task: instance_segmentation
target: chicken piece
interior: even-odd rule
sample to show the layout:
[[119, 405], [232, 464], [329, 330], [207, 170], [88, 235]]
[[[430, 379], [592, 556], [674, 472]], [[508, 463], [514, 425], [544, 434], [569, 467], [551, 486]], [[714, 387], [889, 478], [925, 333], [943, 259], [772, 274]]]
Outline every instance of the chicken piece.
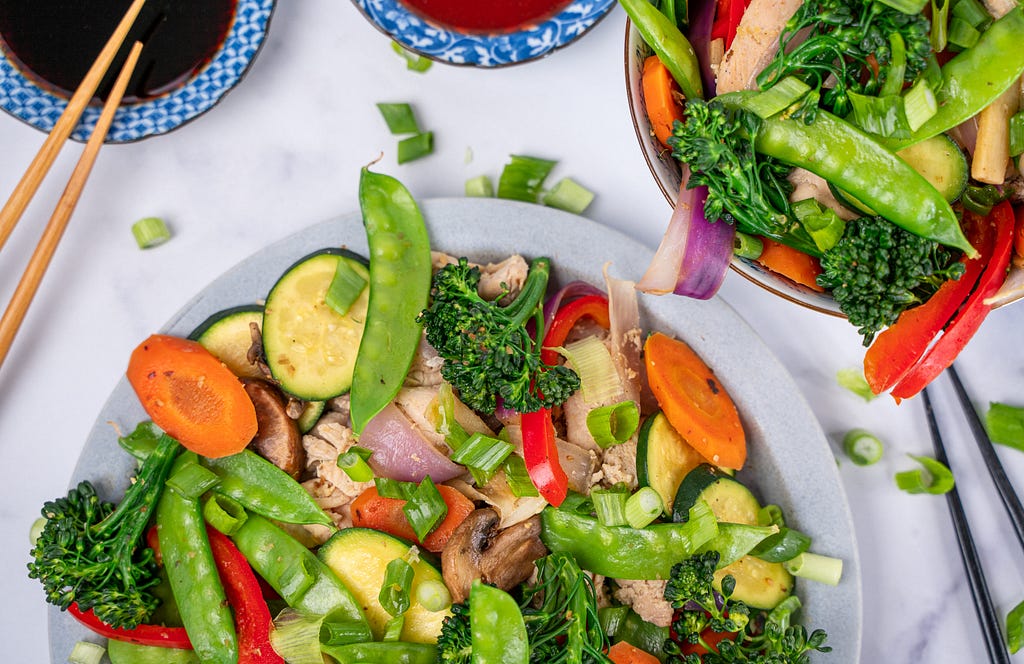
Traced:
[[409, 370], [404, 381], [404, 385], [410, 387], [419, 387], [424, 386], [431, 387], [439, 385], [443, 382], [441, 370], [444, 360], [431, 345], [427, 342], [424, 334], [421, 338]]
[[812, 198], [822, 205], [834, 211], [843, 220], [850, 220], [861, 216], [856, 212], [842, 206], [832, 193], [826, 180], [815, 174], [803, 168], [794, 168], [787, 178], [794, 187], [794, 191], [790, 194], [790, 201], [794, 202]]
[[732, 45], [725, 54], [718, 70], [717, 83], [717, 95], [747, 89], [757, 89], [756, 77], [770, 62], [778, 50], [779, 37], [786, 23], [796, 12], [802, 4], [802, 0], [752, 0], [742, 18]]
[[[513, 255], [498, 263], [490, 263], [482, 265], [470, 262], [471, 266], [479, 267], [480, 273], [480, 281], [478, 285], [478, 292], [484, 299], [493, 300], [505, 294], [498, 303], [504, 305], [512, 301], [520, 292], [529, 270], [529, 266], [523, 257], [518, 255]], [[442, 252], [432, 251], [432, 263], [435, 270], [439, 269], [449, 264], [457, 262], [457, 258]]]
[[342, 423], [347, 420], [346, 414], [335, 411], [327, 411], [311, 432], [303, 436], [302, 442], [306, 455], [307, 468], [314, 473], [314, 479], [304, 482], [303, 486], [332, 518], [339, 527], [351, 526], [349, 507], [352, 501], [369, 487], [373, 486], [373, 482], [356, 482], [337, 466], [337, 457], [356, 444], [351, 428]]
[[[395, 397], [394, 403], [411, 421], [424, 437], [440, 450], [448, 450], [443, 435], [437, 432], [433, 415], [438, 394], [438, 386], [422, 387], [403, 387]], [[494, 433], [474, 411], [455, 398], [455, 419], [469, 434], [478, 433], [493, 437]]]
[[674, 610], [669, 602], [664, 599], [664, 594], [667, 582], [663, 580], [615, 580], [620, 587], [612, 593], [619, 602], [630, 606], [643, 619], [659, 627], [667, 627], [671, 625]]
[[638, 443], [635, 438], [621, 444], [612, 446], [605, 451], [602, 462], [599, 479], [602, 485], [609, 487], [619, 483], [627, 484], [631, 491], [637, 488], [638, 484], [636, 457]]

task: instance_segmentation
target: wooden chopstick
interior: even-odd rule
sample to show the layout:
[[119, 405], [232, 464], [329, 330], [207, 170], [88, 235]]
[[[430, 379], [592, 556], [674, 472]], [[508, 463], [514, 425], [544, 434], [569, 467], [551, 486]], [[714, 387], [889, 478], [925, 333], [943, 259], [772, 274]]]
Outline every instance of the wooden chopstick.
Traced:
[[141, 42], [135, 42], [104, 105], [96, 125], [82, 153], [13, 295], [0, 321], [0, 367], [4, 361], [27, 311], [65, 230], [107, 134], [136, 65], [143, 46]]
[[[989, 661], [998, 664], [1010, 664], [1010, 658], [1000, 630], [1001, 619], [995, 609], [990, 595], [982, 566], [957, 489], [955, 487], [946, 494], [947, 502], [957, 539], [961, 556], [965, 569], [972, 598], [981, 626]], [[921, 392], [934, 448], [936, 460], [948, 467], [949, 462], [927, 387]]]
[[28, 204], [31, 200], [63, 145], [67, 140], [121, 47], [146, 0], [134, 0], [126, 13], [77, 88], [38, 152], [0, 212], [0, 249], [2, 249]]
[[1020, 544], [1024, 549], [1024, 508], [1014, 488], [1009, 480], [984, 426], [954, 366], [951, 365], [947, 370], [961, 406], [966, 416], [971, 430], [985, 464], [1008, 515]]

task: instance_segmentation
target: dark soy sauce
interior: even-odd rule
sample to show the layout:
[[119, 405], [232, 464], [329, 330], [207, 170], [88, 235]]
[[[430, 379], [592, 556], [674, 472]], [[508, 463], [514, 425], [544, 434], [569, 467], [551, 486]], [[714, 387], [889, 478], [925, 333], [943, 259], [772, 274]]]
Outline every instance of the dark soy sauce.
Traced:
[[403, 2], [416, 12], [443, 25], [472, 33], [508, 32], [525, 25], [535, 24], [547, 19], [568, 5], [571, 0], [403, 0]]
[[[63, 97], [70, 97], [129, 7], [131, 0], [0, 0], [0, 38], [3, 48], [26, 76], [42, 87]], [[97, 91], [97, 100], [106, 97], [134, 41], [141, 40], [145, 46], [124, 98], [124, 104], [158, 97], [183, 84], [211, 60], [225, 39], [234, 16], [237, 0], [147, 0], [124, 45]]]

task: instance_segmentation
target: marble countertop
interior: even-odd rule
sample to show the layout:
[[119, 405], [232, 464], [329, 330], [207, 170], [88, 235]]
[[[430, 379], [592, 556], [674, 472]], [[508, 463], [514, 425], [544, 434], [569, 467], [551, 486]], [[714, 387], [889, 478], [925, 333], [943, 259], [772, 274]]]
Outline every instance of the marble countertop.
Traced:
[[[577, 44], [531, 64], [491, 71], [436, 65], [425, 74], [409, 73], [384, 38], [345, 0], [279, 2], [266, 44], [246, 79], [210, 113], [167, 135], [132, 144], [105, 146], [73, 219], [0, 376], [0, 527], [5, 544], [0, 551], [1, 622], [10, 627], [6, 661], [47, 663], [46, 608], [37, 582], [26, 577], [29, 529], [43, 502], [63, 494], [83, 443], [105, 399], [123, 373], [130, 351], [211, 280], [261, 247], [313, 223], [357, 209], [358, 170], [384, 152], [379, 169], [398, 176], [418, 198], [462, 195], [464, 180], [483, 173], [496, 177], [511, 153], [559, 160], [552, 177], [570, 176], [598, 194], [585, 216], [656, 247], [671, 212], [648, 172], [629, 121], [623, 74], [624, 13], [618, 8]], [[861, 364], [860, 338], [849, 324], [775, 298], [733, 272], [719, 294], [756, 329], [793, 375], [841, 458], [836, 441], [851, 427], [868, 427], [887, 443], [883, 461], [866, 469], [841, 461], [840, 472], [854, 519], [863, 577], [864, 619], [862, 662], [971, 662], [983, 659], [981, 639], [944, 498], [906, 495], [894, 487], [893, 474], [914, 466], [907, 454], [932, 454], [920, 398], [897, 405], [885, 397], [866, 403], [836, 385], [836, 371]], [[937, 386], [938, 409], [949, 412], [951, 460], [998, 607], [1003, 614], [1024, 598], [1024, 559], [970, 437], [959, 423], [947, 382], [941, 378]], [[1024, 406], [1023, 305], [994, 311], [957, 364], [978, 407], [995, 400]], [[81, 149], [68, 146], [2, 253], [0, 293], [6, 303]], [[394, 145], [374, 105], [382, 101], [412, 102], [422, 127], [435, 131], [436, 151], [430, 158], [397, 166]], [[8, 116], [0, 116], [0, 192], [10, 192], [41, 143], [44, 135]], [[136, 249], [130, 223], [143, 216], [165, 217], [176, 237], [151, 252]], [[998, 450], [1012, 480], [1024, 480], [1024, 455], [1010, 449]]]

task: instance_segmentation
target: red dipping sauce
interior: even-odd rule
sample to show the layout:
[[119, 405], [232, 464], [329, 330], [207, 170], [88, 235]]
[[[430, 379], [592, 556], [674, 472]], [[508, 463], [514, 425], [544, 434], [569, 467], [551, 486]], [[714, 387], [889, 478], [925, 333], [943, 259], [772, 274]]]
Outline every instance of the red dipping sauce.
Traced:
[[556, 14], [570, 4], [572, 0], [400, 0], [414, 12], [435, 23], [464, 32], [480, 33], [507, 32], [538, 23]]

